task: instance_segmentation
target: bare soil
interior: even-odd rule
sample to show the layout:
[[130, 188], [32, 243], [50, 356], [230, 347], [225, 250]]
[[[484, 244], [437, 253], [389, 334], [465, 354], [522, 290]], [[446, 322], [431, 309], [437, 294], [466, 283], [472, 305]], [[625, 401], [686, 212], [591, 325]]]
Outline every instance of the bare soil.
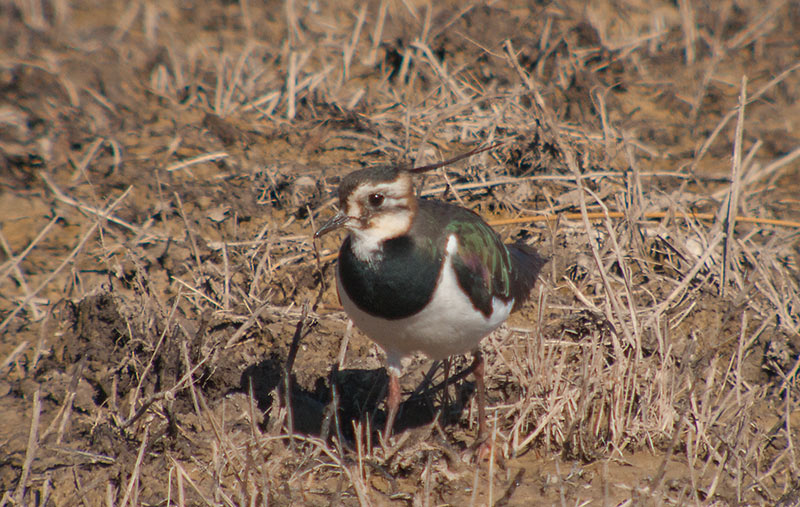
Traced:
[[[797, 505], [800, 501], [800, 459], [798, 455], [800, 330], [800, 10], [793, 2], [464, 2], [132, 2], [0, 1], [0, 505]], [[421, 196], [455, 201], [485, 216], [505, 238], [533, 244], [550, 259], [533, 299], [485, 342], [493, 454], [475, 462], [469, 448], [477, 430], [471, 376], [444, 393], [429, 388], [442, 380], [443, 370], [421, 356], [410, 360], [402, 380], [405, 398], [394, 441], [380, 445], [386, 376], [381, 351], [347, 322], [332, 285], [339, 236], [314, 244], [312, 231], [334, 211], [336, 184], [345, 173], [371, 164], [428, 164], [497, 140], [502, 146], [419, 179]], [[454, 371], [469, 363], [456, 357]]]

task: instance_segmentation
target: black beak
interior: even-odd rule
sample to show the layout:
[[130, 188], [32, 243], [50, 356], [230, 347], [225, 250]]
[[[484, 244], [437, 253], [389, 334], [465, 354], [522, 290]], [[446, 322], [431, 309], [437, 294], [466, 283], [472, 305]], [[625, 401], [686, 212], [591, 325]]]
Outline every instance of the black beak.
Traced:
[[327, 222], [323, 225], [315, 232], [314, 237], [316, 239], [345, 225], [350, 219], [344, 212], [340, 210]]

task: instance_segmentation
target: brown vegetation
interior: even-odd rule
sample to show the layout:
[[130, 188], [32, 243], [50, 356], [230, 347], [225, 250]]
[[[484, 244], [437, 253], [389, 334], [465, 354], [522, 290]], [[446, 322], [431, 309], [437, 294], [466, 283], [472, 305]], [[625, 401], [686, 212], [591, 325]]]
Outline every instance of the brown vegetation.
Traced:
[[[800, 55], [798, 6], [786, 1], [474, 3], [371, 0], [364, 2], [163, 2], [0, 0], [0, 505], [290, 505], [373, 505], [796, 504], [800, 499], [798, 372], [800, 364]], [[424, 391], [405, 404], [393, 447], [378, 446], [385, 376], [377, 348], [348, 325], [331, 284], [339, 237], [326, 237], [317, 250], [311, 238], [316, 225], [333, 213], [332, 191], [343, 174], [367, 164], [430, 163], [496, 140], [505, 145], [419, 179], [422, 196], [457, 201], [492, 220], [504, 237], [526, 240], [551, 258], [533, 301], [484, 343], [494, 455], [485, 463], [464, 462], [461, 454], [476, 432], [471, 382], [459, 382], [448, 413], [440, 413], [441, 393], [427, 395], [422, 380], [430, 362], [417, 358], [407, 368], [403, 389]]]

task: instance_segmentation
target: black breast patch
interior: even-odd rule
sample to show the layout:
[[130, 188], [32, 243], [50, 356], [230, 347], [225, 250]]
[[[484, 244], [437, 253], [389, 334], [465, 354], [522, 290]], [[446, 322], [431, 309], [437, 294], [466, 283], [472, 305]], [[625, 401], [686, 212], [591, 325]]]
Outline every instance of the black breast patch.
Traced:
[[362, 261], [356, 257], [352, 250], [350, 236], [345, 240], [340, 250], [339, 263], [339, 272], [341, 284], [347, 295], [360, 309], [369, 314], [387, 319], [399, 319], [411, 316], [421, 311], [431, 299], [439, 277], [443, 259], [435, 245], [430, 244], [428, 249], [414, 244], [407, 235], [384, 242], [382, 258], [372, 263]]

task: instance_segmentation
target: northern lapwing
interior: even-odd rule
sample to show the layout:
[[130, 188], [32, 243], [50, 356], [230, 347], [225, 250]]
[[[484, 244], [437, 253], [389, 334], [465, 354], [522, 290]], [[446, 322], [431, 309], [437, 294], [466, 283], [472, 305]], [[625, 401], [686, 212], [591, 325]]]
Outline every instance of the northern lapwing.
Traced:
[[419, 351], [436, 360], [472, 351], [478, 412], [478, 444], [486, 439], [484, 364], [480, 349], [480, 341], [497, 328], [527, 299], [546, 260], [532, 247], [522, 243], [504, 244], [495, 231], [476, 213], [454, 204], [416, 197], [412, 180], [413, 175], [441, 167], [497, 146], [493, 145], [466, 153], [447, 161], [416, 168], [385, 166], [357, 170], [344, 177], [338, 188], [339, 212], [316, 231], [315, 238], [343, 227], [349, 232], [340, 249], [336, 274], [338, 293], [342, 306], [355, 325], [386, 352], [389, 380], [386, 402], [387, 416], [383, 436], [388, 443], [401, 398], [399, 379], [402, 358]]

